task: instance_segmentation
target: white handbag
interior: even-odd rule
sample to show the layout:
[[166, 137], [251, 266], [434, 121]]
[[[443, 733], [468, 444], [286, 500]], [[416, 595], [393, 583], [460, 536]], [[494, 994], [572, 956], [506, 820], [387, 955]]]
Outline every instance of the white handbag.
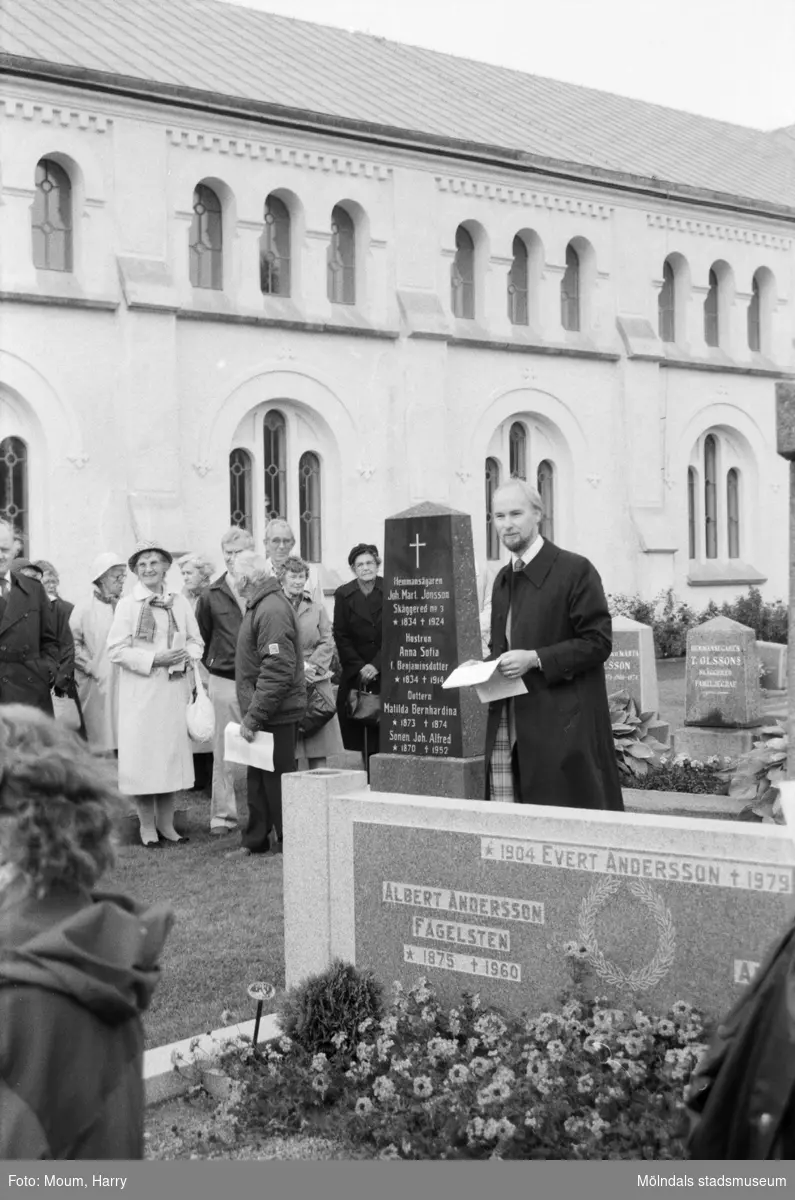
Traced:
[[212, 742], [215, 734], [215, 716], [213, 704], [204, 688], [199, 672], [198, 663], [194, 661], [194, 674], [196, 689], [195, 698], [188, 704], [186, 712], [187, 725], [190, 738], [197, 743]]

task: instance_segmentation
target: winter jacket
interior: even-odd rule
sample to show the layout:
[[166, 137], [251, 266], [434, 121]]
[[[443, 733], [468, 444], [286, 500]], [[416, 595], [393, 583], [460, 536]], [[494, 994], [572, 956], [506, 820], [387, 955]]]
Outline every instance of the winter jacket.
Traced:
[[243, 723], [250, 730], [257, 731], [269, 726], [298, 722], [306, 709], [306, 687], [299, 629], [294, 609], [285, 596], [277, 580], [270, 578], [263, 582], [248, 603], [238, 639], [235, 666], [236, 689]]
[[225, 573], [202, 593], [197, 603], [195, 613], [205, 648], [203, 662], [210, 674], [234, 680], [237, 641], [243, 618], [243, 614]]
[[39, 901], [27, 893], [21, 876], [0, 893], [0, 1159], [137, 1159], [143, 1156], [144, 1091], [142, 1074], [144, 1041], [141, 1014], [148, 1006], [159, 972], [157, 962], [173, 918], [169, 908], [161, 904], [146, 910], [125, 897], [58, 891]]

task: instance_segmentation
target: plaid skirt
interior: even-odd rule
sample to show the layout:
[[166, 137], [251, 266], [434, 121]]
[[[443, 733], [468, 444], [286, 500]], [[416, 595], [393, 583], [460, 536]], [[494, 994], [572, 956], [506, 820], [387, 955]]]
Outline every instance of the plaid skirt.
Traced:
[[489, 797], [492, 802], [518, 803], [519, 799], [516, 794], [516, 781], [513, 770], [511, 737], [509, 721], [509, 703], [504, 703], [489, 764]]

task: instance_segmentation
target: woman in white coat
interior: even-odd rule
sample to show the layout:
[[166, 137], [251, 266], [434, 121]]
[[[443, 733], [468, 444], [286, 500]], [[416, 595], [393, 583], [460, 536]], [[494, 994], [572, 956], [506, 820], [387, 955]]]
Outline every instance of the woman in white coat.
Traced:
[[93, 599], [73, 610], [69, 621], [75, 647], [75, 678], [89, 746], [95, 754], [112, 755], [118, 748], [118, 667], [108, 659], [107, 641], [117, 603], [121, 595], [127, 571], [125, 561], [111, 550], [97, 556], [92, 567], [91, 581], [94, 589]]
[[175, 792], [190, 789], [194, 782], [192, 751], [186, 723], [186, 710], [191, 693], [186, 671], [191, 660], [199, 660], [204, 647], [190, 602], [183, 595], [169, 592], [163, 582], [173, 560], [170, 553], [152, 542], [138, 544], [127, 565], [138, 578], [131, 594], [119, 600], [108, 639], [109, 659], [119, 665], [119, 790], [124, 794], [136, 796], [142, 844], [151, 847], [159, 846], [159, 837], [170, 842], [186, 841], [177, 834], [173, 824]]

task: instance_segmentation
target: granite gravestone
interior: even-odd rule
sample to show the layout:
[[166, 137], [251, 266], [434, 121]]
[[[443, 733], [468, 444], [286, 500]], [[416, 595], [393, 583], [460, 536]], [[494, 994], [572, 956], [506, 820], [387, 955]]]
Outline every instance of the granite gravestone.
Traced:
[[385, 531], [383, 628], [381, 686], [382, 708], [379, 739], [380, 753], [370, 760], [371, 787], [376, 791], [482, 799], [485, 791], [484, 750], [485, 712], [473, 690], [442, 691], [443, 681], [462, 660], [482, 657], [471, 523], [469, 515], [435, 504], [425, 503], [387, 519]]
[[686, 677], [686, 704], [685, 725], [727, 729], [748, 728], [761, 724], [763, 720], [759, 682], [759, 662], [753, 629], [721, 615], [689, 631], [687, 638]]
[[786, 929], [793, 915], [793, 867], [746, 858], [710, 857], [704, 853], [648, 851], [638, 848], [637, 832], [610, 845], [572, 839], [566, 841], [353, 823], [356, 964], [371, 969], [387, 985], [399, 978], [408, 987], [424, 974], [447, 1005], [456, 1004], [463, 990], [479, 991], [482, 1000], [515, 1012], [548, 1009], [577, 976], [594, 996], [604, 994], [620, 1007], [629, 1004], [659, 1013], [681, 998], [713, 1017], [725, 1010], [752, 978], [772, 940]]
[[757, 640], [756, 644], [761, 666], [760, 686], [765, 689], [776, 691], [787, 689], [787, 645]]
[[604, 667], [608, 695], [623, 691], [627, 691], [642, 712], [658, 712], [659, 701], [653, 633], [651, 627], [623, 616], [617, 616], [612, 618], [612, 652]]

